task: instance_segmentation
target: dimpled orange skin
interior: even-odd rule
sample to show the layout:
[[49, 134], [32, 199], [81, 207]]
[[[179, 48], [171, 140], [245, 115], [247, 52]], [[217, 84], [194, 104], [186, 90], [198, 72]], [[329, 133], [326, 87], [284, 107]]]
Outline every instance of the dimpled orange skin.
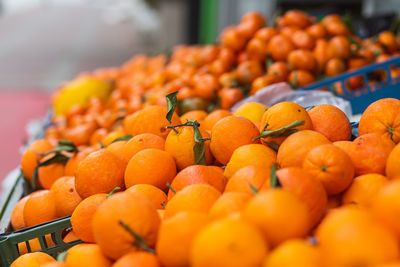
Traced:
[[[179, 172], [172, 181], [171, 186], [177, 193], [184, 188], [190, 185], [195, 184], [208, 184], [214, 187], [222, 193], [224, 191], [227, 180], [223, 173], [222, 168], [215, 166], [194, 165], [186, 168]], [[168, 199], [171, 199], [175, 194], [170, 188], [168, 194]]]
[[396, 145], [396, 146], [390, 153], [387, 159], [386, 164], [385, 172], [387, 177], [390, 179], [396, 179], [400, 178], [400, 145]]
[[343, 193], [342, 198], [342, 204], [355, 204], [366, 207], [370, 206], [373, 199], [375, 199], [376, 195], [383, 186], [389, 182], [388, 178], [382, 175], [378, 174], [370, 173], [372, 174], [367, 174], [356, 177], [353, 179], [352, 183], [347, 190]]
[[207, 115], [201, 124], [201, 127], [206, 130], [210, 132], [212, 128], [217, 122], [223, 118], [227, 117], [232, 115], [229, 111], [220, 109], [216, 110], [215, 110]]
[[14, 230], [19, 230], [25, 228], [26, 226], [24, 219], [23, 213], [25, 204], [29, 197], [29, 195], [28, 195], [19, 200], [15, 206], [14, 207], [11, 216], [11, 224]]
[[[304, 124], [295, 127], [292, 129], [303, 130], [312, 129], [312, 124], [311, 119], [305, 109], [299, 105], [295, 103], [289, 102], [282, 102], [274, 105], [265, 111], [262, 117], [260, 125], [260, 131], [267, 130], [276, 130], [286, 126], [296, 121], [297, 120], [304, 121]], [[287, 138], [285, 137], [266, 137], [261, 140], [268, 142], [273, 142], [279, 145]], [[267, 123], [269, 125], [266, 127]]]
[[176, 166], [174, 158], [167, 152], [162, 150], [156, 149], [145, 149], [135, 154], [128, 163], [125, 172], [125, 184], [127, 188], [137, 184], [150, 184], [155, 186], [163, 190], [167, 190], [167, 182], [170, 183], [176, 174]]
[[252, 140], [259, 135], [259, 131], [255, 125], [249, 120], [245, 118], [237, 116], [228, 116], [218, 121], [214, 126], [211, 131], [211, 137], [210, 148], [212, 153], [217, 160], [222, 164], [226, 165], [228, 162], [235, 149], [243, 145], [250, 144], [255, 144], [259, 143], [259, 140]]
[[[196, 143], [194, 139], [194, 130], [192, 126], [183, 126], [175, 129], [179, 132], [172, 131], [169, 133], [165, 141], [165, 150], [173, 156], [176, 162], [179, 171], [191, 165], [195, 165], [195, 157], [193, 149]], [[206, 164], [211, 164], [213, 160], [213, 157], [210, 150], [210, 141], [204, 141], [205, 151], [205, 156]], [[202, 138], [208, 138], [210, 137], [209, 133], [200, 129], [200, 131]]]
[[45, 153], [49, 151], [54, 147], [49, 141], [45, 139], [40, 139], [42, 140], [37, 140], [33, 142], [23, 154], [21, 158], [21, 167], [22, 171], [28, 179], [30, 181], [32, 178], [33, 172], [35, 168], [37, 165], [37, 161], [41, 159], [40, 153]]
[[30, 196], [26, 202], [24, 208], [23, 214], [25, 223], [27, 227], [28, 227], [43, 223], [53, 220], [57, 218], [56, 214], [56, 210], [55, 201], [53, 194], [48, 190], [40, 190], [30, 194]]
[[116, 187], [124, 188], [124, 171], [125, 165], [123, 161], [110, 152], [104, 149], [92, 153], [83, 159], [76, 170], [75, 183], [76, 189], [78, 193], [83, 199], [95, 194], [102, 193], [108, 193]]
[[214, 203], [209, 212], [211, 218], [215, 219], [219, 218], [223, 218], [235, 213], [236, 212], [240, 212], [247, 202], [251, 197], [251, 195], [246, 193], [240, 192], [228, 192], [223, 194], [222, 194], [220, 198]]
[[160, 226], [156, 247], [157, 255], [164, 267], [185, 266], [189, 266], [189, 254], [192, 243], [198, 232], [209, 222], [209, 218], [206, 214], [194, 212], [182, 212], [162, 222]]
[[306, 156], [303, 162], [303, 169], [309, 172], [314, 177], [321, 181], [328, 195], [335, 195], [345, 190], [349, 186], [353, 179], [355, 171], [351, 158], [342, 150], [332, 144], [325, 144], [312, 149]]
[[66, 264], [71, 267], [110, 267], [112, 263], [111, 260], [106, 257], [102, 252], [100, 248], [97, 244], [79, 244], [67, 250], [67, 255], [65, 259]]
[[52, 186], [50, 190], [54, 196], [56, 208], [56, 215], [59, 217], [70, 216], [76, 207], [82, 200], [78, 193], [76, 192], [75, 187], [75, 177], [66, 176], [58, 179]]
[[377, 101], [373, 103], [365, 110], [360, 119], [359, 128], [359, 134], [361, 135], [369, 133], [377, 133], [381, 135], [386, 139], [389, 139], [393, 141], [397, 144], [400, 140], [400, 100], [392, 98], [385, 98]]
[[157, 256], [151, 253], [142, 251], [138, 251], [140, 252], [134, 252], [128, 253], [123, 256], [116, 261], [112, 266], [113, 267], [161, 267], [161, 265]]
[[[126, 132], [135, 136], [139, 134], [146, 133], [150, 133], [155, 134], [161, 137], [166, 138], [171, 129], [165, 128], [170, 125], [167, 119], [166, 120], [167, 109], [166, 107], [158, 106], [148, 106], [125, 118], [123, 122], [124, 128]], [[178, 116], [175, 112], [172, 117], [172, 125], [176, 125], [180, 124], [180, 120]]]
[[17, 258], [10, 266], [11, 267], [20, 267], [31, 266], [35, 267], [38, 266], [38, 267], [48, 263], [57, 261], [54, 258], [47, 254], [42, 252], [35, 252], [33, 253], [25, 254]]
[[301, 167], [304, 159], [308, 152], [312, 149], [320, 145], [331, 143], [325, 136], [317, 132], [310, 130], [304, 130], [295, 133], [286, 138], [279, 148], [277, 156], [277, 160], [278, 164], [282, 167]]
[[157, 135], [149, 133], [145, 133], [143, 134], [139, 134], [135, 136], [127, 142], [123, 150], [122, 151], [122, 158], [123, 156], [125, 162], [128, 163], [131, 158], [138, 152], [145, 149], [149, 148], [153, 148], [157, 149], [164, 150], [164, 147], [165, 139]]
[[243, 167], [251, 165], [269, 168], [276, 163], [276, 152], [269, 147], [264, 145], [258, 144], [250, 144], [248, 145], [244, 145], [236, 149], [233, 153], [228, 163], [225, 168], [224, 175], [229, 178], [237, 171]]
[[247, 202], [247, 203], [243, 210], [243, 217], [261, 230], [266, 240], [273, 246], [275, 246], [286, 240], [293, 238], [298, 238], [306, 236], [310, 228], [310, 217], [306, 205], [290, 192], [282, 189], [274, 189], [259, 193]]
[[211, 223], [204, 227], [197, 235], [192, 245], [190, 253], [190, 262], [192, 267], [207, 267], [211, 266], [226, 267], [245, 267], [260, 266], [268, 251], [268, 245], [263, 239], [261, 234], [257, 228], [244, 220], [225, 218]]
[[342, 141], [349, 141], [351, 137], [351, 126], [349, 120], [343, 111], [336, 107], [331, 105], [323, 104], [325, 105], [319, 105], [315, 107], [308, 111], [310, 117], [312, 122], [314, 131], [316, 131], [326, 136], [331, 142]]
[[206, 184], [194, 184], [186, 187], [177, 193], [167, 204], [165, 209], [164, 218], [169, 218], [183, 211], [190, 211], [195, 212], [208, 213], [208, 212], [214, 203], [221, 195], [219, 191], [210, 185]]
[[283, 188], [284, 189], [290, 191], [306, 204], [308, 208], [310, 216], [310, 220], [311, 226], [315, 226], [319, 222], [323, 216], [326, 210], [327, 206], [327, 195], [325, 190], [321, 182], [315, 177], [304, 170], [300, 168], [291, 167], [289, 168], [283, 168], [278, 170], [276, 174]]
[[127, 189], [125, 192], [128, 192], [136, 194], [140, 194], [147, 198], [153, 205], [156, 209], [164, 209], [163, 205], [166, 205], [167, 201], [168, 201], [167, 196], [162, 190], [154, 186], [147, 184], [137, 184]]
[[72, 214], [71, 219], [71, 223], [74, 233], [83, 241], [89, 243], [94, 243], [95, 241], [92, 229], [92, 222], [94, 214], [98, 208], [106, 199], [107, 194], [95, 194], [85, 199], [77, 206]]
[[120, 223], [121, 221], [130, 227], [135, 232], [143, 237], [149, 247], [154, 247], [156, 241], [158, 229], [160, 222], [160, 218], [152, 203], [142, 196], [135, 194], [122, 192], [114, 194], [104, 201], [97, 210], [94, 215], [92, 223], [94, 237], [96, 242], [100, 247], [103, 253], [108, 257], [115, 260], [125, 254], [139, 249], [135, 244], [135, 239], [131, 235]]
[[253, 193], [251, 186], [257, 190], [261, 190], [265, 186], [269, 189], [270, 178], [270, 169], [265, 167], [257, 166], [250, 165], [242, 168], [235, 172], [235, 174], [229, 178], [228, 182], [225, 188], [225, 192], [241, 192], [250, 194], [254, 194]]

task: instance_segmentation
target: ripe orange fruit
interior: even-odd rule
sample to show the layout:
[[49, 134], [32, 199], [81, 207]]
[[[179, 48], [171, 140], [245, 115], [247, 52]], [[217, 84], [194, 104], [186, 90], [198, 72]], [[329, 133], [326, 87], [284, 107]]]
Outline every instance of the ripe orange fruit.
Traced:
[[45, 253], [41, 252], [36, 252], [32, 253], [28, 253], [18, 257], [10, 266], [11, 267], [35, 266], [40, 266], [46, 264], [46, 263], [55, 262], [55, 259], [49, 255]]
[[[229, 116], [222, 119], [215, 124], [211, 131], [211, 137], [210, 148], [212, 153], [217, 160], [222, 164], [227, 164], [231, 156], [235, 149], [243, 145], [248, 144], [252, 144], [259, 143], [258, 139], [254, 141], [252, 140], [260, 134], [256, 126], [249, 120], [245, 118], [236, 116]], [[241, 131], [236, 130], [241, 128]]]
[[400, 100], [392, 98], [385, 98], [374, 102], [365, 110], [360, 119], [359, 128], [359, 134], [361, 135], [369, 133], [377, 133], [381, 135], [385, 138], [391, 140], [397, 144], [400, 140], [400, 128], [397, 122], [400, 118]]
[[328, 76], [335, 76], [346, 71], [346, 66], [344, 61], [340, 58], [331, 58], [331, 59], [327, 61], [325, 68], [325, 74]]
[[315, 267], [322, 266], [322, 261], [320, 253], [317, 247], [310, 245], [307, 241], [300, 239], [291, 239], [281, 244], [277, 247], [269, 254], [264, 262], [263, 267], [273, 267], [286, 266], [309, 267]]
[[251, 84], [254, 79], [262, 75], [264, 72], [261, 65], [258, 61], [252, 60], [254, 61], [246, 61], [242, 63], [241, 63], [237, 66], [236, 71], [237, 78], [240, 84]]
[[312, 22], [313, 21], [311, 17], [306, 13], [302, 11], [293, 9], [288, 11], [278, 20], [278, 25], [279, 27], [288, 26], [296, 26], [301, 28], [305, 28], [309, 26]]
[[124, 173], [125, 165], [123, 161], [106, 149], [102, 149], [92, 153], [82, 160], [76, 170], [75, 177], [75, 186], [78, 193], [83, 199], [95, 194], [102, 193], [108, 193], [116, 187], [124, 188]]
[[220, 120], [225, 117], [233, 115], [229, 112], [230, 111], [219, 109], [217, 109], [207, 115], [203, 122], [201, 123], [201, 127], [206, 130], [210, 132], [213, 126]]
[[314, 148], [307, 154], [303, 161], [303, 169], [307, 171], [314, 177], [321, 181], [328, 195], [335, 195], [345, 190], [349, 186], [353, 179], [355, 170], [351, 158], [342, 150], [332, 144], [326, 144]]
[[387, 51], [390, 53], [392, 53], [399, 50], [399, 44], [397, 40], [395, 35], [391, 32], [387, 31], [382, 31], [378, 36], [378, 41], [385, 49]]
[[387, 177], [390, 179], [395, 179], [400, 178], [400, 167], [399, 163], [400, 151], [400, 146], [398, 145], [395, 146], [395, 147], [390, 153], [387, 159], [386, 164], [385, 172]]
[[79, 240], [79, 238], [71, 229], [71, 231], [67, 233], [63, 239], [63, 242], [68, 243], [78, 240]]
[[[184, 126], [182, 127], [176, 128], [177, 132], [171, 131], [168, 135], [165, 141], [165, 151], [172, 155], [175, 160], [178, 170], [181, 170], [187, 167], [195, 164], [195, 155], [193, 149], [196, 143], [194, 139], [194, 130], [192, 126]], [[210, 141], [204, 141], [205, 151], [205, 159], [207, 164], [211, 164], [213, 160], [212, 155], [210, 151]], [[210, 136], [208, 132], [199, 129], [201, 134], [203, 138], [209, 138]]]
[[71, 224], [74, 232], [79, 239], [85, 242], [90, 243], [94, 243], [95, 241], [92, 228], [92, 222], [94, 214], [97, 210], [100, 205], [106, 200], [106, 194], [95, 194], [88, 197], [81, 201], [75, 209], [72, 214], [71, 219]]
[[57, 217], [62, 217], [71, 215], [76, 207], [82, 200], [78, 193], [76, 192], [75, 185], [75, 177], [66, 176], [60, 178], [52, 185], [50, 190], [53, 194], [56, 208], [56, 213]]
[[70, 158], [67, 162], [64, 169], [64, 175], [67, 176], [75, 176], [75, 172], [77, 167], [81, 161], [85, 158], [91, 153], [97, 150], [99, 150], [94, 147], [85, 147], [77, 153]]
[[171, 182], [176, 174], [176, 166], [174, 158], [167, 152], [157, 149], [145, 149], [135, 154], [128, 163], [125, 172], [125, 184], [127, 188], [137, 184], [150, 184], [155, 186], [163, 190], [167, 190], [167, 182]]
[[236, 52], [242, 50], [244, 47], [246, 43], [246, 38], [239, 31], [236, 27], [232, 26], [224, 29], [220, 36], [220, 41], [223, 47], [225, 47], [231, 49]]
[[258, 38], [253, 38], [247, 43], [246, 48], [246, 54], [248, 54], [250, 60], [255, 60], [262, 61], [266, 59], [267, 53], [267, 43], [262, 40]]
[[273, 36], [269, 42], [267, 48], [269, 53], [273, 60], [278, 61], [286, 61], [287, 58], [290, 52], [295, 49], [295, 47], [290, 38], [286, 36], [281, 34], [276, 34], [278, 35]]
[[369, 207], [371, 203], [376, 197], [377, 194], [383, 186], [390, 181], [384, 176], [379, 174], [375, 174], [371, 173], [372, 174], [367, 174], [359, 176], [355, 178], [347, 190], [343, 193], [342, 200], [342, 204], [356, 204], [362, 206]]
[[320, 38], [316, 40], [316, 44], [314, 49], [313, 52], [315, 58], [318, 64], [318, 71], [321, 73], [325, 71], [325, 67], [327, 62], [330, 58], [330, 56], [328, 54], [328, 42], [327, 40], [323, 38]]
[[194, 184], [186, 187], [180, 191], [167, 203], [164, 214], [165, 218], [169, 218], [183, 211], [207, 213], [216, 200], [220, 197], [221, 193], [216, 189], [212, 186], [207, 184]]
[[349, 35], [350, 33], [349, 29], [347, 27], [343, 22], [339, 21], [332, 21], [328, 23], [325, 23], [325, 27], [329, 35]]
[[[312, 129], [312, 125], [310, 117], [305, 109], [299, 105], [295, 103], [291, 102], [281, 102], [274, 105], [264, 112], [260, 125], [260, 131], [266, 130], [270, 131], [272, 130], [276, 130], [289, 125], [297, 120], [304, 121], [304, 124], [297, 126], [293, 128], [299, 130]], [[272, 136], [269, 136], [261, 139], [265, 142], [273, 142], [279, 145], [288, 137], [284, 136], [276, 137]]]
[[[172, 181], [171, 188], [176, 192], [178, 192], [184, 188], [190, 185], [195, 184], [208, 184], [214, 187], [222, 193], [224, 191], [227, 180], [223, 174], [223, 170], [219, 167], [215, 166], [194, 165], [186, 168], [179, 172]], [[170, 188], [168, 194], [168, 199], [171, 199], [175, 194]]]
[[163, 209], [163, 205], [166, 205], [167, 201], [167, 195], [160, 189], [154, 186], [147, 184], [138, 184], [128, 188], [126, 191], [135, 194], [140, 194], [146, 198], [152, 203], [156, 210], [157, 209]]
[[210, 221], [206, 214], [194, 212], [182, 212], [162, 222], [160, 226], [156, 247], [157, 255], [164, 267], [185, 266], [189, 266], [189, 253], [194, 239], [200, 230]]
[[112, 263], [111, 260], [106, 257], [102, 252], [100, 248], [97, 244], [79, 244], [74, 246], [67, 250], [67, 255], [65, 259], [66, 264], [71, 267], [81, 267], [85, 266], [90, 267], [110, 267]]
[[308, 71], [313, 72], [317, 67], [317, 62], [313, 55], [309, 50], [303, 49], [296, 49], [298, 50], [293, 50], [288, 56], [287, 60], [289, 65], [292, 69], [299, 69]]
[[[38, 183], [45, 189], [50, 189], [50, 188], [55, 181], [63, 176], [64, 176], [64, 164], [57, 162], [46, 166], [42, 166], [38, 168]], [[51, 154], [44, 157], [39, 162], [43, 162], [49, 159], [55, 155]]]
[[25, 228], [26, 226], [23, 213], [26, 201], [28, 200], [29, 196], [30, 195], [28, 195], [19, 200], [16, 205], [15, 205], [11, 214], [11, 224], [13, 228], [14, 231], [19, 230]]
[[137, 251], [139, 252], [131, 252], [126, 254], [117, 260], [112, 266], [115, 267], [161, 267], [160, 261], [159, 260], [156, 255], [155, 255], [151, 253], [142, 251]]
[[256, 31], [266, 25], [266, 18], [261, 14], [257, 12], [248, 12], [241, 18], [240, 23], [238, 27], [239, 32], [248, 39], [255, 34]]
[[232, 108], [234, 104], [238, 102], [244, 98], [244, 95], [241, 89], [239, 88], [222, 88], [222, 89], [218, 91], [218, 95], [220, 102], [220, 108], [224, 109], [228, 109]]
[[277, 160], [278, 164], [282, 167], [301, 167], [304, 159], [308, 152], [317, 146], [330, 143], [328, 139], [323, 135], [317, 132], [310, 130], [303, 130], [293, 134], [286, 138], [280, 146], [277, 156]]
[[[167, 107], [157, 106], [148, 106], [133, 114], [126, 117], [123, 122], [125, 132], [133, 135], [134, 136], [144, 133], [151, 133], [159, 136], [165, 138], [171, 130], [171, 129], [166, 128], [169, 124], [166, 118], [167, 111]], [[180, 124], [180, 120], [178, 116], [174, 113], [171, 120], [172, 121], [172, 125], [176, 125]]]
[[286, 62], [281, 61], [277, 61], [277, 62], [272, 63], [269, 67], [267, 71], [268, 74], [276, 74], [286, 80], [289, 75], [290, 70], [289, 67]]
[[310, 216], [305, 204], [300, 201], [297, 197], [290, 192], [280, 189], [274, 189], [263, 192], [261, 192], [248, 201], [243, 211], [244, 218], [256, 226], [262, 231], [265, 238], [273, 247], [289, 239], [306, 236], [310, 228]]
[[260, 90], [267, 86], [272, 84], [277, 83], [284, 81], [284, 78], [281, 76], [277, 74], [273, 73], [268, 73], [267, 75], [261, 76], [257, 78], [253, 81], [251, 86], [250, 95], [254, 95], [256, 93]]
[[54, 147], [49, 140], [45, 139], [41, 139], [33, 142], [26, 150], [23, 154], [21, 158], [21, 167], [22, 171], [29, 181], [31, 181], [34, 169], [36, 168], [38, 160], [39, 162], [42, 158], [41, 154], [48, 152], [54, 148]]
[[314, 226], [320, 221], [324, 214], [326, 210], [327, 206], [327, 195], [325, 190], [321, 182], [316, 178], [306, 171], [300, 168], [294, 167], [284, 168], [278, 170], [276, 174], [283, 189], [290, 191], [306, 204], [309, 211], [310, 217], [310, 225]]
[[28, 199], [26, 200], [23, 211], [24, 220], [27, 227], [28, 227], [43, 223], [53, 220], [57, 218], [55, 200], [54, 196], [50, 190], [40, 190], [30, 194]]
[[234, 115], [239, 116], [246, 118], [250, 120], [254, 123], [259, 123], [265, 110], [267, 110], [266, 106], [260, 103], [254, 102], [243, 103], [240, 107], [238, 107], [234, 113]]
[[339, 36], [336, 36], [331, 39], [330, 40], [328, 44], [328, 54], [331, 58], [334, 57], [345, 59], [349, 58], [351, 54], [351, 50], [350, 43], [346, 37], [338, 35]]
[[388, 227], [396, 233], [398, 238], [400, 235], [400, 224], [398, 220], [400, 212], [399, 208], [400, 198], [400, 180], [392, 180], [381, 188], [372, 200], [372, 210], [375, 216]]
[[214, 203], [209, 212], [211, 218], [216, 219], [220, 219], [228, 216], [235, 213], [236, 212], [240, 212], [247, 202], [250, 199], [251, 195], [246, 193], [240, 192], [228, 192], [223, 194], [222, 194], [220, 198], [219, 197], [215, 203]]
[[316, 80], [313, 74], [312, 75], [309, 71], [298, 69], [300, 70], [294, 70], [290, 72], [288, 80], [291, 85], [295, 88], [300, 88], [312, 83]]
[[225, 188], [225, 192], [241, 192], [251, 194], [253, 194], [252, 187], [257, 190], [261, 190], [264, 184], [269, 184], [270, 174], [270, 169], [264, 166], [255, 166], [251, 165], [242, 168], [235, 172], [229, 179], [227, 184]]
[[228, 178], [235, 174], [235, 172], [244, 167], [250, 165], [264, 167], [268, 169], [276, 163], [276, 152], [272, 149], [270, 147], [259, 144], [250, 144], [248, 145], [244, 145], [239, 147], [235, 149], [230, 159], [225, 168], [224, 175]]
[[66, 267], [70, 266], [65, 263], [61, 262], [49, 262], [51, 263], [46, 263], [42, 265], [39, 266], [43, 267]]
[[245, 221], [226, 218], [221, 220], [214, 221], [203, 228], [197, 235], [193, 242], [190, 253], [190, 260], [191, 266], [196, 267], [216, 266], [223, 267], [243, 267], [260, 266], [268, 250], [268, 246], [263, 239], [261, 233], [253, 226]]
[[260, 29], [254, 34], [254, 38], [258, 39], [264, 42], [264, 43], [268, 43], [271, 38], [275, 35], [278, 34], [278, 30], [272, 27], [265, 27]]
[[194, 76], [193, 75], [192, 81], [194, 88], [194, 92], [197, 96], [203, 98], [201, 99], [211, 100], [215, 99], [215, 94], [218, 89], [219, 89], [219, 85], [218, 80], [216, 76], [212, 74], [198, 74]]
[[161, 137], [154, 134], [148, 133], [142, 133], [144, 134], [139, 134], [135, 136], [126, 143], [122, 152], [122, 158], [123, 156], [125, 162], [128, 163], [131, 158], [138, 152], [145, 149], [149, 148], [153, 148], [157, 149], [164, 150], [164, 147], [165, 139], [161, 138]]
[[311, 50], [314, 48], [315, 42], [314, 38], [306, 31], [304, 30], [296, 30], [291, 37], [293, 43], [296, 47], [300, 49]]
[[350, 122], [345, 113], [341, 110], [335, 106], [326, 104], [322, 104], [314, 107], [308, 111], [308, 113], [311, 119], [314, 131], [318, 132], [322, 134], [328, 138], [331, 142], [340, 141], [346, 141], [350, 140], [351, 136], [351, 127]]
[[122, 223], [144, 239], [147, 246], [151, 248], [155, 245], [160, 219], [158, 214], [152, 203], [142, 196], [138, 194], [126, 193], [115, 193], [103, 202], [95, 212], [92, 223], [94, 237], [96, 242], [100, 247], [103, 253], [108, 257], [112, 259], [117, 259], [127, 253], [143, 248], [144, 244], [136, 240], [121, 223]]
[[187, 112], [181, 116], [180, 117], [181, 123], [185, 123], [187, 121], [192, 120], [196, 120], [201, 123], [207, 116], [208, 115], [207, 112], [206, 112], [202, 110], [193, 110]]
[[325, 38], [327, 34], [327, 32], [325, 26], [321, 23], [317, 23], [319, 24], [314, 24], [310, 26], [306, 29], [306, 32], [312, 37], [316, 39], [323, 38]]

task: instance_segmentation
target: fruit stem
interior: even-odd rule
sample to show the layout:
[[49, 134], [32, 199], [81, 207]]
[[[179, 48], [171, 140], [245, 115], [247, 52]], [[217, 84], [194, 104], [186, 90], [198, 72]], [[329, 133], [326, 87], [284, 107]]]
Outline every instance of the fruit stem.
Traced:
[[146, 240], [140, 235], [132, 230], [129, 225], [128, 225], [121, 220], [119, 220], [119, 224], [135, 239], [134, 245], [135, 245], [143, 249], [144, 251], [155, 254], [155, 250], [151, 249], [147, 244]]
[[112, 195], [117, 191], [121, 189], [120, 187], [116, 187], [108, 194], [107, 194], [106, 198], [108, 198]]
[[250, 182], [249, 185], [251, 189], [254, 194], [258, 194], [259, 192], [254, 186], [254, 184], [253, 186]]
[[176, 194], [176, 190], [173, 188], [169, 182], [167, 182], [166, 185], [174, 194]]
[[260, 138], [264, 138], [269, 136], [276, 137], [287, 136], [299, 130], [292, 128], [305, 124], [305, 121], [303, 121], [297, 120], [292, 123], [288, 125], [278, 129], [274, 130], [265, 130], [258, 136], [252, 139], [252, 141], [254, 141]]
[[270, 187], [273, 188], [281, 187], [281, 185], [278, 178], [276, 174], [277, 167], [276, 165], [272, 165], [270, 171]]

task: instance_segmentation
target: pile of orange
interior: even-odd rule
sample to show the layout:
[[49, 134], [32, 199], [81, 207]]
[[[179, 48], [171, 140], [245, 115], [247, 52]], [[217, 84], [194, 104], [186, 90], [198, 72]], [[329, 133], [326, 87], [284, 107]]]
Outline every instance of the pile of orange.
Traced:
[[[11, 219], [12, 227], [17, 230], [32, 226], [71, 214], [72, 231], [63, 238], [66, 243], [78, 239], [84, 242], [69, 249], [64, 260], [58, 262], [41, 252], [38, 240], [29, 240], [32, 253], [28, 253], [25, 242], [17, 245], [21, 256], [10, 266], [59, 266], [63, 267], [142, 266], [195, 266], [263, 267], [284, 266], [400, 266], [400, 113], [400, 100], [387, 98], [372, 103], [362, 115], [359, 125], [359, 137], [354, 139], [350, 122], [341, 110], [331, 105], [319, 105], [307, 110], [293, 102], [282, 102], [270, 107], [251, 102], [243, 105], [234, 113], [220, 109], [210, 113], [200, 110], [191, 111], [179, 116], [162, 106], [147, 106], [126, 117], [109, 131], [100, 127], [87, 137], [90, 142], [73, 144], [60, 140], [50, 133], [43, 139], [33, 143], [23, 155], [21, 164], [23, 173], [30, 182], [37, 175], [37, 187], [43, 188], [21, 199], [15, 207]], [[67, 123], [80, 122], [105, 108], [100, 105], [88, 107], [87, 112], [68, 112]], [[199, 141], [203, 143], [200, 153], [204, 164], [195, 164]], [[49, 158], [57, 158], [52, 164], [40, 165]], [[49, 247], [55, 243], [49, 235], [45, 241]], [[102, 138], [99, 129], [106, 132]]]

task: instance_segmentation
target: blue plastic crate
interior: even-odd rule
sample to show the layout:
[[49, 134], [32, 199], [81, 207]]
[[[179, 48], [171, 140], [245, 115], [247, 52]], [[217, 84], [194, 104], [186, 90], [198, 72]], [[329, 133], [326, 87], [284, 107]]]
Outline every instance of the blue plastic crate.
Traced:
[[[309, 90], [328, 89], [333, 90], [335, 84], [340, 84], [344, 94], [338, 95], [348, 100], [351, 104], [352, 110], [354, 114], [362, 113], [370, 104], [380, 99], [390, 97], [400, 99], [400, 77], [391, 77], [390, 67], [395, 66], [400, 67], [400, 56], [396, 56], [384, 62], [372, 64], [353, 71], [347, 72], [334, 77], [325, 79], [307, 86], [297, 89], [300, 90]], [[362, 76], [363, 82], [363, 87], [356, 90], [349, 90], [346, 83], [350, 77]], [[376, 71], [385, 72], [385, 80], [372, 84], [368, 76], [368, 75], [378, 72]]]

